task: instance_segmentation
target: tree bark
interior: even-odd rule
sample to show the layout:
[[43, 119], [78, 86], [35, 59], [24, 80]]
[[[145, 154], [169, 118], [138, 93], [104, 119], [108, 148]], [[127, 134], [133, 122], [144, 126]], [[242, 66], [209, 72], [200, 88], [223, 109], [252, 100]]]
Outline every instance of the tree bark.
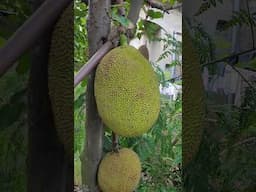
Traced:
[[[85, 152], [82, 159], [82, 176], [83, 184], [88, 188], [90, 192], [94, 192], [99, 191], [97, 184], [97, 174], [98, 166], [102, 156], [103, 140], [103, 125], [98, 113], [94, 95], [94, 86], [95, 70], [93, 70], [90, 75], [88, 80], [86, 94], [87, 94], [86, 101], [86, 115], [87, 119], [86, 124], [86, 133]], [[88, 34], [89, 56], [91, 57], [106, 41], [110, 31], [110, 16], [109, 18], [111, 2], [110, 0], [103, 1], [99, 0], [89, 0], [89, 12], [87, 26]]]
[[[51, 28], [45, 34], [38, 42], [31, 53], [31, 67], [30, 71], [28, 100], [29, 114], [28, 152], [28, 156], [27, 161], [28, 165], [27, 170], [27, 192], [69, 192], [73, 191], [73, 162], [70, 162], [66, 156], [63, 145], [58, 140], [56, 130], [54, 126], [50, 102], [48, 94], [48, 56], [51, 34]], [[34, 0], [34, 10], [42, 3], [42, 0]]]

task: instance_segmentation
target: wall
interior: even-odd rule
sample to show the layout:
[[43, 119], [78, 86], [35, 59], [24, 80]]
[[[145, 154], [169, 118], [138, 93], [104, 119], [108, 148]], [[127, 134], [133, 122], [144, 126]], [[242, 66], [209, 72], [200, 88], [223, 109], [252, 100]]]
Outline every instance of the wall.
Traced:
[[[182, 15], [181, 10], [173, 10], [169, 11], [169, 14], [164, 12], [164, 17], [159, 19], [155, 19], [151, 21], [161, 26], [163, 29], [159, 30], [158, 37], [164, 38], [166, 33], [170, 34], [179, 33], [179, 35], [175, 35], [175, 38], [180, 41], [183, 39], [181, 39], [182, 25]], [[136, 38], [132, 40], [131, 40], [130, 44], [135, 47], [138, 48], [143, 45], [146, 45], [148, 49], [149, 55], [149, 61], [155, 63], [163, 52], [163, 48], [164, 44], [162, 41], [152, 41], [150, 42], [148, 38], [144, 35], [143, 35], [141, 39]], [[171, 98], [175, 99], [177, 96], [177, 94], [181, 92], [181, 86], [174, 86], [170, 83], [167, 87], [160, 87], [160, 89], [161, 93], [167, 95]], [[166, 64], [171, 63], [174, 57], [175, 56], [170, 57], [162, 60], [158, 62], [157, 63], [160, 68], [165, 71], [167, 70], [165, 66]], [[168, 78], [173, 78], [173, 75], [180, 76], [181, 74], [181, 69], [175, 68], [172, 69], [173, 74]], [[145, 15], [144, 11], [141, 11], [140, 16], [140, 18], [145, 19]]]

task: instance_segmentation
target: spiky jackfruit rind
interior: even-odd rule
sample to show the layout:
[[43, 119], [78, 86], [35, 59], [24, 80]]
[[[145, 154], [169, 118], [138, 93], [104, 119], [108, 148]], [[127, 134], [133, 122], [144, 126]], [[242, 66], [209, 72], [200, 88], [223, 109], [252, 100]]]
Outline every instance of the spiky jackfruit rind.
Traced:
[[97, 176], [98, 178], [98, 183], [100, 187], [100, 189], [104, 192], [131, 192], [136, 189], [139, 183], [141, 175], [141, 165], [140, 160], [138, 156], [135, 152], [130, 149], [126, 148], [124, 148], [116, 152], [111, 152], [106, 154], [100, 163]]
[[125, 45], [113, 49], [104, 56], [97, 68], [95, 80], [95, 95], [98, 111], [104, 123], [114, 132], [119, 135], [129, 137], [138, 136], [148, 131], [156, 121], [158, 117], [160, 109], [160, 97], [158, 79], [151, 65], [138, 50], [131, 46]]
[[182, 101], [183, 105], [182, 124], [182, 161], [184, 168], [195, 157], [198, 151], [201, 141], [202, 133], [203, 133], [205, 113], [204, 112], [204, 90], [200, 67], [199, 56], [196, 51], [192, 43], [192, 40], [187, 29], [185, 24], [183, 22], [183, 37], [182, 35], [183, 43], [183, 64], [182, 68], [183, 76], [183, 94]]
[[65, 150], [72, 161], [73, 161], [73, 69], [73, 4], [73, 0], [69, 5], [63, 12], [57, 21], [54, 27], [51, 38], [51, 43], [49, 55], [48, 74], [48, 86], [49, 94], [54, 120], [55, 127], [57, 131], [58, 136], [60, 140], [63, 144]]

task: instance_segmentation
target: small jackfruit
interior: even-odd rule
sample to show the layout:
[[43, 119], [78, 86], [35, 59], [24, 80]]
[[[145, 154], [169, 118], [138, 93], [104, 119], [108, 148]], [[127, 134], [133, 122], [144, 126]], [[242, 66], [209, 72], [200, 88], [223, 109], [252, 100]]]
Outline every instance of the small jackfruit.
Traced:
[[58, 136], [61, 142], [62, 142], [67, 153], [73, 161], [73, 70], [73, 6], [73, 0], [70, 4], [63, 12], [55, 25], [52, 33], [50, 50], [49, 54], [48, 75], [48, 85], [49, 95], [53, 113], [55, 127], [57, 131]]
[[183, 76], [183, 94], [182, 101], [183, 105], [182, 124], [182, 154], [183, 166], [186, 166], [195, 156], [198, 151], [201, 141], [203, 131], [204, 119], [204, 89], [203, 84], [200, 67], [199, 56], [196, 52], [195, 48], [193, 47], [192, 40], [187, 29], [183, 23], [183, 37], [182, 35], [183, 43], [183, 64], [182, 68]]
[[129, 137], [134, 136], [138, 136], [148, 131], [157, 120], [160, 109], [160, 98], [159, 87], [157, 77], [151, 65], [138, 50], [133, 47], [128, 45], [124, 45], [113, 49], [104, 56], [97, 68], [95, 79], [95, 94], [96, 102], [99, 114], [105, 124], [114, 132], [119, 135]]
[[141, 175], [141, 164], [139, 158], [135, 152], [130, 149], [126, 148], [123, 148], [117, 152], [113, 152], [107, 153], [100, 163], [97, 176], [98, 178], [98, 182], [100, 187], [103, 192], [132, 192], [136, 188], [139, 183]]

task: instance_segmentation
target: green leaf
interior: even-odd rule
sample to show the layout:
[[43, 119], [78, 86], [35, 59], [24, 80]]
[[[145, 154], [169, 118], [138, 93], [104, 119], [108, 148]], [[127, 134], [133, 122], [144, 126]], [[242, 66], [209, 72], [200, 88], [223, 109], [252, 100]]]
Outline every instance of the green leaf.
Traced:
[[125, 27], [128, 27], [130, 23], [129, 19], [126, 18], [126, 17], [118, 15], [119, 14], [113, 13], [112, 14], [112, 18], [113, 20], [118, 22], [120, 24]]
[[151, 40], [155, 39], [158, 32], [161, 28], [161, 26], [153, 22], [146, 20], [144, 20], [144, 31], [145, 33], [149, 39], [150, 40]]
[[163, 18], [163, 13], [159, 11], [155, 11], [151, 9], [149, 10], [148, 10], [147, 14], [150, 18], [154, 19]]
[[74, 110], [76, 110], [80, 108], [85, 102], [85, 93], [82, 94], [75, 100], [74, 105]]
[[120, 37], [120, 45], [127, 45], [128, 43], [127, 37], [123, 34], [121, 34]]

